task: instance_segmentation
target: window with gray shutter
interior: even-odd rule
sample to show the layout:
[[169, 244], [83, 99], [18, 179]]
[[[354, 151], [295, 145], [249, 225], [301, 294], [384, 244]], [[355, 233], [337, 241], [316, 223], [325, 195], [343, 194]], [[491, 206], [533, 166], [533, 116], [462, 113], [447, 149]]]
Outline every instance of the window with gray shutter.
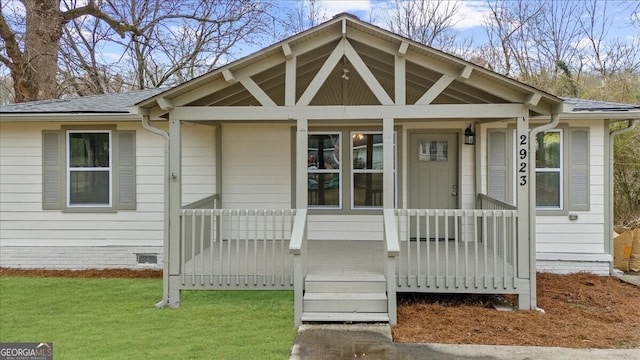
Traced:
[[135, 145], [135, 131], [120, 131], [116, 133], [118, 138], [117, 171], [117, 181], [118, 187], [117, 200], [117, 204], [118, 209], [129, 210], [136, 210], [136, 168]]
[[[119, 131], [111, 130], [115, 138], [114, 146], [108, 150], [113, 153], [108, 157], [114, 159], [114, 170], [115, 174], [112, 178], [113, 184], [112, 188], [114, 192], [112, 206], [94, 206], [88, 205], [71, 207], [66, 203], [71, 191], [71, 186], [74, 185], [74, 194], [78, 192], [78, 181], [67, 181], [66, 177], [67, 171], [67, 151], [70, 147], [68, 143], [70, 141], [66, 131], [43, 131], [42, 136], [42, 207], [46, 210], [59, 210], [73, 212], [96, 212], [123, 210], [136, 210], [136, 170], [135, 131]], [[96, 127], [88, 127], [89, 129], [74, 127], [70, 134], [82, 134], [85, 129], [90, 134], [96, 134]]]
[[61, 176], [64, 172], [64, 165], [60, 158], [61, 150], [61, 145], [60, 141], [61, 131], [43, 131], [42, 158], [42, 206], [44, 210], [59, 210], [61, 207], [61, 202], [63, 198], [61, 195]]
[[569, 128], [570, 140], [569, 149], [570, 153], [568, 161], [569, 191], [569, 210], [589, 210], [589, 133], [587, 128]]
[[506, 202], [509, 200], [507, 195], [508, 191], [507, 181], [509, 177], [507, 175], [508, 167], [507, 144], [507, 130], [488, 130], [487, 158], [488, 168], [488, 173], [487, 178], [488, 182], [487, 186], [488, 196]]

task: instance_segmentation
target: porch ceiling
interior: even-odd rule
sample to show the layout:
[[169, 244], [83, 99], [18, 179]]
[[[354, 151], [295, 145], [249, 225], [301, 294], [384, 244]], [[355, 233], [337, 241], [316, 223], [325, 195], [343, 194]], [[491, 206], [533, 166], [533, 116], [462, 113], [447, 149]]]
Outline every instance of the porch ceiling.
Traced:
[[466, 104], [527, 104], [533, 116], [558, 112], [562, 103], [561, 99], [452, 56], [388, 32], [347, 15], [341, 15], [328, 22], [142, 102], [137, 105], [139, 111], [156, 118], [162, 116], [175, 107], [206, 106], [239, 107], [282, 106], [316, 106]]

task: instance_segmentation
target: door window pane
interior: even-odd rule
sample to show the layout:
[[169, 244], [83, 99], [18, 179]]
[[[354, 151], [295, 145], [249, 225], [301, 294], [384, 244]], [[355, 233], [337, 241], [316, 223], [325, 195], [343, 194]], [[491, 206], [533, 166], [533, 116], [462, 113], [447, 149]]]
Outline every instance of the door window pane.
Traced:
[[419, 161], [448, 161], [448, 141], [423, 141], [419, 143]]

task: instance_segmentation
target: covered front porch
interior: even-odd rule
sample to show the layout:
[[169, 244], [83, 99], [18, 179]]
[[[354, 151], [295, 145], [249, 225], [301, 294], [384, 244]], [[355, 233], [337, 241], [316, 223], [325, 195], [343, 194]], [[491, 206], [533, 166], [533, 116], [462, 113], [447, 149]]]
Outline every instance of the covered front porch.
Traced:
[[[535, 251], [532, 204], [536, 168], [530, 164], [536, 143], [529, 141], [541, 128], [530, 129], [529, 117], [545, 115], [556, 121], [563, 105], [559, 99], [461, 60], [344, 15], [251, 56], [139, 103], [136, 107], [146, 129], [166, 138], [165, 286], [161, 306], [179, 306], [181, 289], [294, 289], [296, 325], [304, 321], [380, 321], [396, 323], [396, 292], [485, 293], [518, 294], [520, 309], [535, 309]], [[497, 172], [487, 164], [488, 138], [486, 127], [488, 123], [512, 127], [516, 146], [509, 158], [518, 160], [517, 173]], [[490, 179], [517, 177], [518, 181], [510, 197], [517, 206], [489, 197]], [[462, 140], [467, 129], [476, 136], [472, 142]]]
[[170, 276], [171, 299], [179, 299], [179, 290], [221, 290], [225, 289], [270, 290], [294, 289], [297, 321], [381, 321], [395, 323], [395, 296], [399, 292], [519, 294], [519, 308], [530, 308], [528, 268], [521, 269], [525, 276], [518, 276], [519, 263], [528, 261], [527, 251], [518, 251], [517, 209], [481, 194], [478, 198], [478, 209], [386, 209], [382, 215], [371, 215], [359, 219], [360, 225], [371, 227], [380, 232], [380, 239], [358, 240], [321, 240], [309, 238], [309, 228], [324, 221], [316, 216], [309, 216], [306, 210], [245, 210], [216, 208], [216, 195], [181, 208], [181, 238], [177, 274]]

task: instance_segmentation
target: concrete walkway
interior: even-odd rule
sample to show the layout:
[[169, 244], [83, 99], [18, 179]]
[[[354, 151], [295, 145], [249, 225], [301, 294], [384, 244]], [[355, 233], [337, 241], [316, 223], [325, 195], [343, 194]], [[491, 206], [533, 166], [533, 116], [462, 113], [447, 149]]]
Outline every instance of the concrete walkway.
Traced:
[[299, 329], [297, 337], [289, 360], [296, 360], [309, 359], [316, 360], [367, 359], [375, 359], [408, 360], [413, 359], [426, 360], [430, 359], [445, 360], [562, 360], [596, 360], [605, 359], [628, 360], [640, 360], [640, 350], [606, 349], [576, 349], [521, 346], [467, 345], [427, 344], [401, 344], [392, 342], [390, 325], [371, 325], [357, 324], [355, 325], [302, 325]]

